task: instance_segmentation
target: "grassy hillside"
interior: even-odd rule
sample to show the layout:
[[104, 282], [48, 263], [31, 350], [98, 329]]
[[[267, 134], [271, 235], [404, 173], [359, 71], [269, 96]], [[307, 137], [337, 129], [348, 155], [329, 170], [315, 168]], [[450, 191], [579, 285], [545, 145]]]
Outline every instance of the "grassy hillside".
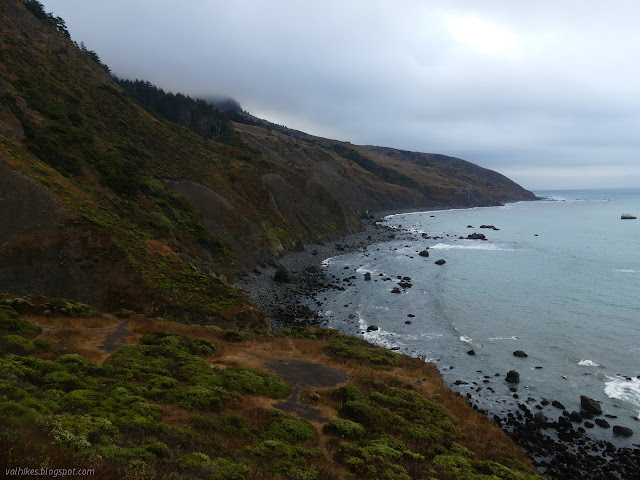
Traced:
[[0, 467], [93, 469], [94, 474], [74, 478], [179, 479], [397, 479], [532, 480], [536, 477], [527, 459], [496, 426], [447, 389], [434, 366], [328, 330], [302, 328], [290, 329], [275, 337], [267, 332], [240, 332], [196, 325], [189, 326], [137, 316], [99, 314], [78, 303], [39, 297], [5, 298], [0, 301], [0, 449]]
[[[10, 208], [0, 210], [3, 241], [0, 258], [0, 290], [68, 296], [109, 309], [124, 307], [150, 314], [173, 315], [186, 318], [207, 316], [214, 322], [265, 324], [245, 296], [227, 285], [225, 280], [258, 261], [266, 261], [300, 241], [316, 240], [349, 232], [358, 227], [357, 215], [309, 179], [268, 160], [244, 144], [235, 133], [229, 134], [223, 142], [214, 142], [170, 122], [156, 118], [128, 98], [101, 64], [45, 22], [39, 21], [17, 1], [0, 2], [0, 167], [3, 171], [2, 186]], [[330, 209], [315, 207], [326, 197]], [[24, 213], [15, 221], [14, 210]]]

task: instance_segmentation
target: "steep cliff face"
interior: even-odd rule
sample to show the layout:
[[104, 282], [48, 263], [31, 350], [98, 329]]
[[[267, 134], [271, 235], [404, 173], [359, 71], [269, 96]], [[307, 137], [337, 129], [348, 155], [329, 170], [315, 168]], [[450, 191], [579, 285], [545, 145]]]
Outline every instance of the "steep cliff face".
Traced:
[[533, 196], [505, 178], [461, 160], [374, 147], [363, 147], [289, 131], [237, 123], [235, 130], [213, 141], [150, 113], [126, 95], [95, 56], [28, 11], [19, 0], [0, 1], [0, 283], [0, 291], [69, 297], [109, 311], [126, 308], [153, 315], [239, 327], [265, 327], [265, 319], [245, 295], [229, 286], [228, 280], [258, 263], [271, 260], [300, 242], [320, 241], [358, 230], [360, 211], [443, 205], [481, 205]]

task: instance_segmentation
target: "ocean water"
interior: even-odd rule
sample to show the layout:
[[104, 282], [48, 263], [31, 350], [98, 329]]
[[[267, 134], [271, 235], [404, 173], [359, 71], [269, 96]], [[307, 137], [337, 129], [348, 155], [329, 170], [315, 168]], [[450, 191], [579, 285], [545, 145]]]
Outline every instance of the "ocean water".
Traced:
[[[601, 401], [604, 413], [617, 416], [608, 423], [631, 427], [636, 434], [628, 440], [614, 438], [610, 429], [592, 428], [591, 435], [624, 444], [640, 443], [640, 240], [640, 220], [620, 220], [624, 212], [640, 216], [640, 190], [535, 192], [545, 200], [513, 203], [505, 206], [402, 214], [386, 217], [382, 223], [408, 233], [401, 239], [369, 246], [366, 250], [327, 259], [324, 263], [327, 273], [339, 279], [355, 275], [346, 289], [327, 298], [320, 310], [330, 327], [436, 362], [446, 381], [462, 394], [471, 393], [481, 408], [500, 415], [529, 398], [561, 401], [569, 411], [580, 410], [580, 394]], [[516, 400], [503, 377], [511, 368], [521, 373]], [[411, 287], [396, 295], [390, 291], [399, 284], [398, 276], [411, 278]], [[486, 234], [487, 241], [458, 239], [474, 232]], [[543, 412], [550, 418], [561, 413], [549, 405]], [[528, 358], [518, 358], [511, 354], [516, 350], [526, 351]], [[428, 247], [431, 256], [424, 258], [417, 253]], [[480, 224], [494, 225], [500, 230], [480, 229]], [[440, 258], [447, 262], [440, 267], [433, 262]], [[365, 272], [371, 272], [372, 281], [364, 281]], [[380, 330], [366, 332], [372, 324]], [[425, 239], [423, 235], [443, 238]], [[475, 357], [466, 353], [473, 348]], [[466, 384], [453, 385], [458, 379]]]

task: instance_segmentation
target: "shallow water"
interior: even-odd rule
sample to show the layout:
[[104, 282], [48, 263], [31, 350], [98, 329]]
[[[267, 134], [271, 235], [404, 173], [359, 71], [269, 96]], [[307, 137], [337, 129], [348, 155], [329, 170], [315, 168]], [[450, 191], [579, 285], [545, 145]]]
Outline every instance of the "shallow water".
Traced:
[[[640, 378], [640, 306], [640, 220], [620, 220], [621, 213], [640, 214], [640, 190], [606, 191], [535, 192], [549, 200], [513, 203], [506, 206], [392, 215], [384, 219], [384, 224], [411, 232], [409, 238], [369, 246], [366, 251], [334, 257], [323, 262], [328, 273], [342, 279], [354, 275], [353, 286], [328, 298], [321, 308], [329, 326], [411, 354], [435, 361], [450, 385], [458, 379], [468, 383], [454, 387], [463, 393], [471, 392], [482, 408], [496, 413], [514, 407], [513, 395], [503, 377], [511, 368], [520, 372], [521, 382], [517, 387], [520, 402], [527, 398], [558, 400], [570, 410], [580, 410], [580, 394], [602, 401], [604, 413], [618, 416], [608, 423], [628, 426], [637, 433], [629, 440], [615, 439], [615, 444], [640, 443]], [[390, 291], [399, 284], [398, 276], [411, 278], [412, 287], [396, 295]], [[611, 430], [594, 428], [592, 435], [614, 441]], [[474, 232], [486, 234], [488, 241], [458, 239]], [[511, 352], [524, 349], [529, 358], [515, 358]], [[426, 259], [417, 254], [427, 246], [431, 255]], [[500, 230], [480, 229], [480, 224], [494, 225]], [[379, 326], [379, 331], [366, 332], [369, 325]], [[372, 281], [363, 281], [365, 272], [371, 272]], [[423, 238], [422, 234], [443, 237], [435, 240]], [[433, 264], [439, 258], [447, 261], [443, 266]], [[555, 409], [543, 411], [552, 418]], [[473, 348], [475, 357], [466, 353]]]

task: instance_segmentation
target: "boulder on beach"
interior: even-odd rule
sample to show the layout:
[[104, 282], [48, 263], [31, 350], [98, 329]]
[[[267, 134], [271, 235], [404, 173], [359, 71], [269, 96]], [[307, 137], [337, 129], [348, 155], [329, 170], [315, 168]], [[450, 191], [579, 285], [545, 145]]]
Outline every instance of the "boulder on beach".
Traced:
[[582, 394], [580, 398], [581, 402], [581, 406], [583, 410], [594, 415], [598, 415], [602, 414], [602, 409], [599, 401], [595, 400], [583, 395]]
[[429, 253], [427, 249], [424, 250], [420, 252], [419, 251], [419, 256], [424, 257], [429, 257]]
[[552, 401], [551, 405], [558, 409], [563, 410], [565, 409], [565, 406], [560, 402], [556, 400], [555, 400], [553, 401]]
[[284, 283], [289, 283], [292, 281], [291, 276], [288, 270], [282, 265], [280, 265], [276, 271], [273, 277], [273, 280], [277, 282]]
[[620, 426], [618, 425], [614, 425], [613, 428], [613, 434], [617, 436], [629, 437], [633, 435], [633, 430], [627, 427]]
[[506, 377], [506, 381], [509, 383], [519, 383], [520, 381], [520, 376], [518, 372], [514, 370], [512, 370], [507, 373]]
[[601, 418], [598, 418], [594, 420], [595, 424], [596, 424], [602, 428], [610, 428], [610, 424], [605, 420]]
[[528, 356], [524, 351], [520, 350], [517, 350], [513, 352], [513, 355], [517, 357], [524, 358], [528, 357]]
[[443, 259], [440, 259], [434, 262], [434, 263], [438, 265], [442, 265], [446, 263], [447, 262]]

